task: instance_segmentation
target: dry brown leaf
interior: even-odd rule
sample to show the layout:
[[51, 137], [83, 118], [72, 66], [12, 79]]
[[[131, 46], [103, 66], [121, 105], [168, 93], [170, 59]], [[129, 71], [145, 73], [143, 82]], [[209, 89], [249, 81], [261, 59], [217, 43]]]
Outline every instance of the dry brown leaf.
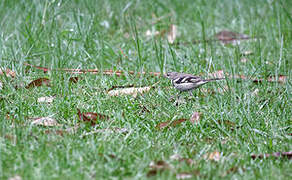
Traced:
[[70, 77], [69, 80], [69, 82], [73, 83], [77, 83], [79, 81], [79, 77]]
[[133, 95], [131, 96], [135, 97], [139, 94], [142, 94], [146, 92], [150, 91], [151, 87], [141, 87], [139, 88], [133, 87], [129, 88], [126, 88], [114, 90], [111, 90], [107, 93], [111, 96], [115, 96], [128, 95]]
[[50, 117], [40, 117], [36, 118], [33, 118], [33, 122], [32, 120], [31, 124], [35, 125], [48, 126], [46, 127], [55, 126], [60, 126], [60, 124], [58, 124], [56, 120]]
[[254, 155], [256, 154], [252, 155], [251, 154], [252, 159], [258, 159], [256, 158], [260, 159], [273, 157], [276, 158], [283, 158], [292, 159], [292, 152], [274, 152], [276, 153], [268, 154], [264, 154]]
[[40, 78], [38, 79], [37, 79], [28, 84], [25, 88], [27, 89], [37, 87], [44, 85], [46, 86], [50, 86], [50, 80], [47, 78]]
[[190, 173], [183, 172], [185, 173], [180, 173], [176, 175], [176, 179], [189, 179], [193, 177], [194, 176]]
[[4, 70], [0, 69], [0, 75], [6, 75], [6, 76], [14, 78], [16, 75], [16, 73], [11, 70], [7, 68], [8, 69]]
[[158, 161], [154, 161], [150, 162], [149, 166], [151, 169], [155, 169], [159, 170], [164, 169], [168, 169], [170, 166], [164, 161], [160, 160]]
[[38, 103], [52, 103], [55, 98], [55, 97], [50, 96], [48, 97], [39, 97], [37, 100]]
[[216, 151], [213, 152], [205, 155], [204, 154], [204, 158], [207, 160], [213, 160], [218, 162], [219, 161], [221, 157], [220, 152]]
[[272, 82], [285, 83], [287, 80], [287, 76], [283, 75], [279, 75], [278, 77], [274, 76], [272, 76], [268, 78], [268, 82]]
[[147, 172], [147, 177], [155, 176], [157, 173], [161, 172], [170, 168], [170, 166], [165, 161], [160, 160], [158, 161], [157, 161], [153, 162], [155, 161], [150, 162], [149, 167], [150, 169], [148, 173]]
[[67, 131], [59, 130], [45, 130], [44, 133], [47, 134], [54, 134], [62, 136], [65, 134], [63, 133], [67, 133]]
[[168, 42], [171, 44], [173, 44], [177, 36], [178, 31], [177, 30], [177, 26], [173, 24], [171, 24], [170, 27], [169, 31], [167, 35]]
[[159, 123], [156, 127], [156, 128], [161, 129], [165, 128], [166, 127], [173, 127], [177, 126], [177, 125], [182, 123], [183, 122], [187, 121], [187, 119], [181, 118], [182, 119], [178, 119], [173, 121], [168, 121]]
[[191, 115], [190, 122], [193, 124], [199, 124], [201, 115], [203, 114], [199, 112], [193, 112], [192, 117]]
[[81, 113], [79, 109], [77, 109], [77, 113], [80, 121], [89, 122], [92, 126], [96, 125], [98, 120], [107, 120], [110, 118], [107, 116], [99, 113], [89, 112]]
[[219, 32], [214, 36], [218, 39], [218, 40], [225, 44], [231, 43], [234, 44], [238, 43], [239, 40], [244, 40], [251, 39], [250, 37], [244, 34], [242, 34], [226, 30], [224, 30]]
[[180, 162], [185, 162], [189, 165], [193, 165], [194, 163], [194, 162], [192, 159], [188, 158], [184, 158], [179, 155], [179, 154], [175, 154], [171, 156], [170, 157], [171, 160], [176, 160]]
[[21, 176], [17, 175], [14, 176], [9, 178], [7, 179], [9, 180], [22, 180]]
[[212, 73], [208, 73], [208, 78], [225, 78], [225, 74], [223, 70], [219, 70], [217, 71]]

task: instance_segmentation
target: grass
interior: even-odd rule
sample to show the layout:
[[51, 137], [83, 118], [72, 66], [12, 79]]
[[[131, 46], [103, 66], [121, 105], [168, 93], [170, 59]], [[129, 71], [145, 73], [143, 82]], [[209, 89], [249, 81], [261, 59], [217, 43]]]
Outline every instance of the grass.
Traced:
[[[151, 161], [163, 160], [172, 168], [160, 172], [149, 179], [175, 179], [177, 174], [183, 172], [194, 173], [193, 178], [200, 179], [291, 179], [291, 160], [272, 158], [252, 160], [251, 155], [278, 152], [292, 151], [291, 130], [291, 72], [292, 26], [291, 17], [292, 5], [290, 1], [202, 1], [136, 1], [52, 0], [41, 1], [9, 0], [2, 0], [0, 16], [0, 67], [4, 69], [9, 68], [16, 72], [16, 79], [0, 75], [0, 80], [4, 86], [0, 91], [0, 179], [7, 179], [18, 175], [24, 179], [146, 179]], [[79, 75], [83, 79], [76, 84], [69, 83], [70, 74], [52, 71], [47, 74], [35, 69], [24, 66], [24, 62], [51, 68], [109, 69], [139, 72], [143, 71], [150, 72], [180, 71], [202, 75], [222, 69], [229, 74], [242, 74], [248, 77], [263, 78], [273, 75], [286, 75], [288, 79], [285, 84], [266, 82], [256, 84], [250, 81], [243, 81], [239, 83], [233, 79], [205, 85], [203, 89], [217, 90], [227, 86], [230, 90], [223, 93], [212, 93], [201, 90], [194, 90], [194, 97], [189, 99], [186, 94], [187, 103], [177, 106], [168, 99], [178, 92], [170, 86], [170, 82], [163, 77], [137, 76], [128, 75], [120, 77], [97, 74], [89, 74]], [[176, 41], [187, 42], [211, 38], [213, 34], [225, 29], [254, 36], [264, 36], [260, 41], [242, 42], [239, 46], [228, 45], [224, 46], [218, 42], [174, 46], [167, 43], [166, 38], [146, 38], [145, 31], [154, 28], [158, 31], [168, 30], [170, 24], [177, 24], [180, 35]], [[100, 121], [97, 127], [81, 126], [76, 133], [65, 133], [61, 136], [53, 133], [47, 135], [44, 131], [73, 127], [78, 121], [77, 108], [84, 112], [98, 112], [110, 116], [110, 121]], [[129, 96], [109, 97], [105, 91], [115, 85], [149, 86], [159, 81], [159, 86], [153, 90], [135, 98]], [[156, 126], [161, 122], [183, 118], [190, 118], [194, 110], [202, 113], [200, 124], [196, 125], [186, 122], [169, 129], [157, 130]], [[50, 115], [64, 127], [41, 127], [31, 125], [28, 117], [45, 117]], [[26, 84], [39, 77], [48, 77], [52, 82], [51, 88], [44, 86], [31, 89], [20, 88], [15, 90], [14, 85]], [[87, 132], [113, 127], [126, 128], [128, 133], [112, 133], [104, 132], [82, 137]], [[44, 96], [57, 96], [52, 104], [37, 103], [37, 98]], [[170, 159], [174, 153], [194, 161], [193, 165]], [[206, 160], [203, 156], [216, 151], [221, 152], [220, 161]], [[253, 51], [246, 63], [242, 63], [240, 52]], [[228, 121], [235, 123], [235, 128], [223, 122]], [[153, 19], [165, 17], [153, 25]], [[7, 118], [7, 112], [13, 119]]]

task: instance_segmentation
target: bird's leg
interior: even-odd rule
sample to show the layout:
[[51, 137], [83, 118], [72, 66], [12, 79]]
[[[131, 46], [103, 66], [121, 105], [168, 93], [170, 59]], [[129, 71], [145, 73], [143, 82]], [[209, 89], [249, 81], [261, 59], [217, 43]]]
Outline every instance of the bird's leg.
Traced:
[[192, 90], [190, 90], [189, 93], [190, 96], [193, 96]]

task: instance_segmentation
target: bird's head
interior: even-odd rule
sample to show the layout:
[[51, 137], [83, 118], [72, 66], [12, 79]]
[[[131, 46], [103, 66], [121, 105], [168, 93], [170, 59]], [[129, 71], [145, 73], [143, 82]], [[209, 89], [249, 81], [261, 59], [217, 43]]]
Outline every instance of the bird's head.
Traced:
[[172, 79], [177, 76], [178, 73], [176, 72], [167, 72], [164, 76], [170, 79]]

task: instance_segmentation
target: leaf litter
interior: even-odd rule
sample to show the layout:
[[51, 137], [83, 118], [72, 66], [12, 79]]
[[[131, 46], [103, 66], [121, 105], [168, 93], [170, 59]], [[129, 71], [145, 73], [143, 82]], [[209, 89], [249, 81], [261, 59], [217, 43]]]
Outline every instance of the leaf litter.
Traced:
[[34, 120], [30, 123], [33, 125], [37, 125], [49, 127], [60, 126], [60, 124], [54, 119], [50, 117], [38, 117], [36, 118], [31, 118]]
[[92, 125], [90, 126], [95, 126], [98, 122], [98, 120], [108, 120], [109, 118], [109, 116], [102, 114], [93, 112], [89, 112], [81, 113], [81, 112], [78, 108], [77, 110], [77, 114], [79, 118], [80, 121], [83, 122], [89, 123]]

